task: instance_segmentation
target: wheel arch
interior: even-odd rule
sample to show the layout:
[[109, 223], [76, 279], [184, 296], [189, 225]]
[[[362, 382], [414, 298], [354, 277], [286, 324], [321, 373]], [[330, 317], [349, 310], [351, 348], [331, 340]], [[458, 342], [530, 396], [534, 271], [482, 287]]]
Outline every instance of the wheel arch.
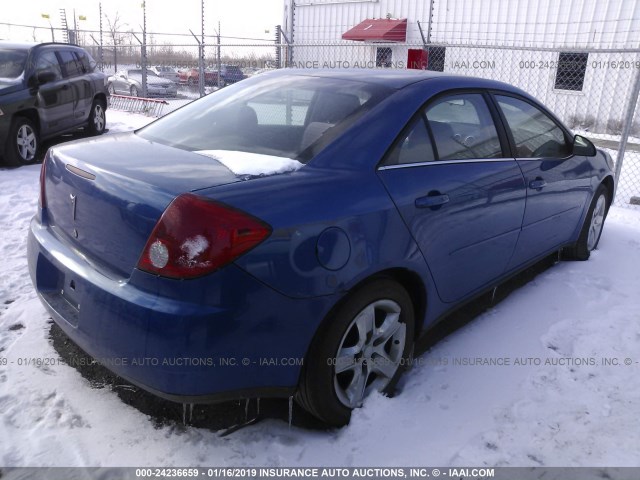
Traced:
[[38, 111], [34, 108], [30, 108], [15, 112], [12, 117], [12, 122], [18, 117], [25, 117], [32, 121], [37, 130], [38, 135], [41, 135], [42, 127], [40, 121], [40, 117]]
[[604, 185], [607, 189], [608, 195], [609, 207], [612, 205], [614, 197], [615, 190], [615, 186], [613, 176], [609, 175], [602, 180], [600, 184]]
[[[414, 311], [414, 325], [413, 344], [404, 346], [403, 358], [411, 358], [422, 322], [417, 320], [426, 306], [426, 292], [418, 274], [404, 268], [392, 268], [376, 272], [357, 283], [330, 308], [318, 326], [305, 352], [304, 361], [300, 370], [295, 395], [296, 401], [307, 411], [322, 421], [334, 426], [341, 426], [349, 422], [350, 412], [345, 418], [337, 420], [332, 415], [331, 408], [320, 408], [323, 404], [317, 401], [317, 379], [322, 384], [326, 383], [326, 372], [319, 372], [323, 367], [317, 368], [324, 363], [313, 364], [313, 359], [323, 358], [327, 351], [323, 346], [328, 337], [335, 337], [337, 331], [332, 329], [336, 320], [339, 324], [342, 320], [337, 317], [341, 308], [346, 307], [352, 298], [360, 294], [360, 302], [362, 295], [369, 285], [378, 289], [378, 294], [382, 295], [392, 284], [402, 288], [408, 296]], [[386, 387], [393, 389], [401, 373], [402, 367], [398, 369]], [[386, 282], [387, 288], [374, 287], [375, 282]], [[319, 353], [323, 357], [316, 357]], [[352, 311], [348, 318], [351, 318]]]
[[101, 92], [102, 93], [97, 93], [94, 98], [94, 101], [99, 101], [102, 105], [105, 110], [108, 108], [108, 104], [106, 95], [105, 94]]
[[410, 297], [414, 308], [414, 341], [417, 340], [422, 332], [427, 305], [427, 291], [422, 279], [418, 274], [410, 270], [403, 268], [393, 268], [376, 273], [364, 281], [372, 281], [378, 278], [385, 277], [390, 278], [398, 283], [406, 290]]
[[411, 300], [414, 311], [414, 342], [417, 340], [422, 332], [427, 305], [427, 290], [421, 277], [415, 272], [405, 268], [397, 267], [399, 268], [390, 268], [373, 273], [352, 286], [349, 289], [328, 311], [321, 321], [311, 339], [305, 353], [305, 358], [307, 358], [312, 345], [318, 335], [322, 335], [322, 332], [329, 327], [331, 319], [334, 315], [349, 299], [353, 293], [365, 288], [371, 283], [381, 279], [391, 279], [397, 283], [406, 290]]

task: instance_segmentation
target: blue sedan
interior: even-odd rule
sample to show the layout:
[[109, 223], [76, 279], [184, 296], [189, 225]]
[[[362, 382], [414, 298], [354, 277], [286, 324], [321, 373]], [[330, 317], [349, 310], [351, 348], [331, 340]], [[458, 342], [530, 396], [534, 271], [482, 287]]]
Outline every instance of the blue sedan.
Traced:
[[30, 275], [41, 300], [56, 322], [76, 344], [117, 374], [157, 396], [184, 403], [205, 403], [239, 398], [294, 397], [302, 407], [329, 425], [344, 425], [370, 391], [391, 392], [403, 371], [410, 365], [415, 343], [449, 312], [553, 252], [584, 261], [597, 246], [614, 190], [611, 158], [582, 136], [572, 134], [552, 113], [524, 91], [495, 81], [415, 71], [283, 71], [253, 77], [200, 99], [135, 132], [73, 142], [50, 149], [42, 165], [40, 207], [31, 224], [28, 243]]

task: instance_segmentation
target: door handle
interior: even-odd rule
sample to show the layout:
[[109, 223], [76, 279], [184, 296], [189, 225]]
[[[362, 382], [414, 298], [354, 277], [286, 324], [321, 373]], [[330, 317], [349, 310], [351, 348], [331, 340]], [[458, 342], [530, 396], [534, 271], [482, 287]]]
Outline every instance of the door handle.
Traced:
[[541, 189], [546, 186], [546, 182], [544, 180], [540, 179], [535, 179], [537, 180], [532, 180], [529, 184], [529, 188], [539, 190], [537, 189]]
[[449, 196], [445, 194], [436, 195], [430, 196], [431, 195], [420, 197], [415, 200], [415, 206], [418, 208], [431, 208], [440, 206], [445, 204], [450, 201]]

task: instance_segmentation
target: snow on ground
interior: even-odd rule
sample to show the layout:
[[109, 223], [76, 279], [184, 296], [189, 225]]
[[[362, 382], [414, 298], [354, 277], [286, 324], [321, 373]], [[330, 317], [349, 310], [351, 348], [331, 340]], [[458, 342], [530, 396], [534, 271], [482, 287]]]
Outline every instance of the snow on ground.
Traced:
[[[380, 395], [371, 396], [344, 429], [325, 432], [291, 427], [279, 420], [267, 420], [223, 438], [207, 429], [170, 424], [158, 427], [151, 418], [122, 402], [112, 390], [95, 388], [74, 369], [67, 366], [20, 366], [24, 358], [60, 358], [48, 339], [50, 325], [30, 283], [25, 258], [27, 227], [37, 205], [39, 166], [0, 171], [0, 253], [4, 259], [0, 277], [0, 466], [191, 466], [195, 465], [308, 466], [477, 465], [539, 466], [640, 466], [640, 383], [637, 378], [640, 368], [640, 213], [613, 207], [599, 249], [588, 262], [563, 262], [546, 271], [427, 352], [401, 382], [401, 394], [391, 400]], [[147, 117], [110, 111], [109, 132], [140, 126]], [[618, 365], [602, 365], [606, 359], [615, 359]], [[479, 366], [477, 358], [497, 364]]]
[[[621, 139], [621, 135], [605, 133], [601, 133], [591, 132], [587, 130], [578, 129], [574, 129], [573, 132], [575, 134], [579, 134], [588, 138], [593, 141], [594, 140], [607, 140], [619, 143]], [[629, 144], [633, 146], [635, 143], [635, 146], [640, 145], [640, 137], [637, 137], [630, 135], [627, 140]]]
[[120, 133], [138, 129], [146, 125], [156, 118], [146, 116], [141, 114], [134, 114], [112, 109], [108, 109], [106, 114], [107, 116], [107, 125], [108, 133]]

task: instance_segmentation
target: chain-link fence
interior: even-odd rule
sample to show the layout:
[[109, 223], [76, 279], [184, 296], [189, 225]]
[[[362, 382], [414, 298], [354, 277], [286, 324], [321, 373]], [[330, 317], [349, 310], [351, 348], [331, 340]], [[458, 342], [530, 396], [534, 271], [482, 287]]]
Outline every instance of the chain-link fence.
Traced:
[[[217, 89], [272, 68], [327, 69], [421, 69], [494, 79], [514, 85], [533, 95], [547, 106], [576, 133], [583, 134], [609, 153], [616, 163], [617, 184], [616, 203], [627, 206], [640, 203], [640, 111], [637, 107], [640, 84], [640, 49], [587, 49], [437, 44], [341, 42], [304, 44], [292, 43], [277, 26], [272, 41], [251, 42], [246, 39], [241, 43], [215, 35], [198, 36], [192, 33], [163, 33], [105, 30], [99, 40], [95, 32], [77, 30], [73, 36], [77, 43], [86, 48], [118, 87], [114, 93], [122, 95], [167, 97], [167, 104], [161, 113], [166, 113]], [[140, 74], [143, 64], [155, 72], [147, 76], [145, 85], [121, 81], [116, 77], [118, 72]], [[162, 96], [149, 85], [156, 81], [156, 75], [169, 77], [176, 83], [175, 92]]]
[[[636, 108], [640, 83], [640, 50], [579, 50], [556, 48], [527, 48], [469, 45], [437, 45], [346, 42], [330, 44], [287, 44], [284, 38], [278, 38], [282, 43], [229, 44], [205, 43], [204, 54], [205, 94], [243, 77], [251, 76], [269, 68], [328, 69], [421, 69], [493, 79], [515, 85], [539, 99], [576, 133], [583, 134], [611, 155], [616, 164], [617, 182], [616, 203], [627, 207], [640, 202], [640, 109]], [[202, 95], [198, 89], [199, 45], [195, 43], [174, 44], [150, 34], [155, 43], [147, 45], [147, 66], [167, 66], [179, 73], [177, 101], [170, 101], [164, 113]], [[122, 43], [115, 48], [107, 46], [103, 52], [105, 71], [111, 73], [118, 69], [140, 68], [142, 51], [140, 44]], [[237, 71], [235, 79], [230, 72]]]
[[493, 79], [514, 85], [536, 97], [547, 106], [576, 133], [583, 134], [611, 155], [616, 164], [616, 172], [619, 177], [616, 200], [617, 204], [626, 206], [640, 203], [640, 111], [637, 107], [640, 82], [640, 49], [601, 50], [581, 50], [557, 48], [539, 48], [441, 44], [437, 45], [381, 43], [343, 42], [331, 44], [295, 44], [289, 50], [286, 65], [295, 68], [344, 68], [369, 69], [374, 68], [421, 69]]

